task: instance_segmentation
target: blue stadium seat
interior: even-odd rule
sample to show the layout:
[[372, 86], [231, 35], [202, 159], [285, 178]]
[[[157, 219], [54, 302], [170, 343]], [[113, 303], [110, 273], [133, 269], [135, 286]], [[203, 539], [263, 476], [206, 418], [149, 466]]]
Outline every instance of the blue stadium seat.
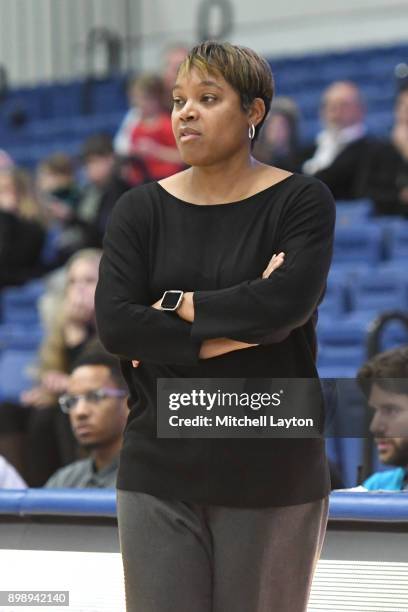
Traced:
[[337, 278], [334, 274], [328, 278], [325, 296], [318, 308], [319, 312], [319, 317], [337, 317], [342, 315], [346, 309], [346, 296], [347, 284], [343, 278]]
[[390, 255], [391, 259], [395, 260], [399, 260], [408, 261], [408, 220], [399, 220], [399, 223], [394, 225], [391, 239], [390, 244]]
[[329, 366], [334, 367], [338, 366], [341, 367], [347, 367], [354, 368], [354, 374], [365, 360], [366, 354], [364, 346], [329, 346], [319, 346], [317, 364], [318, 362], [318, 369]]
[[12, 324], [38, 324], [39, 320], [37, 308], [37, 301], [44, 291], [44, 284], [42, 280], [35, 280], [20, 287], [14, 287], [3, 290], [1, 294], [1, 307], [3, 323]]
[[353, 487], [360, 483], [358, 482], [359, 474], [359, 469], [363, 462], [363, 454], [364, 442], [363, 438], [354, 437], [356, 438], [344, 438], [341, 437], [337, 439], [339, 451], [338, 463], [343, 480], [346, 487]]
[[373, 204], [371, 200], [367, 199], [360, 199], [362, 200], [344, 201], [336, 201], [336, 223], [337, 227], [348, 227], [361, 222], [371, 217], [373, 212]]
[[36, 351], [28, 350], [15, 350], [11, 349], [3, 352], [0, 356], [0, 399], [9, 401], [18, 402], [19, 398], [21, 392], [28, 389], [34, 384], [28, 370], [34, 364], [36, 357]]
[[405, 274], [403, 278], [395, 273], [393, 274], [389, 271], [381, 271], [377, 269], [374, 274], [360, 275], [350, 288], [350, 293], [351, 305], [353, 310], [359, 310], [370, 311], [375, 314], [383, 312], [387, 310], [403, 309], [408, 309], [408, 281]]
[[323, 348], [342, 347], [361, 347], [365, 343], [368, 331], [368, 322], [369, 321], [345, 316], [341, 319], [335, 319], [330, 323], [319, 323], [317, 329], [318, 339], [320, 344]]
[[369, 224], [367, 223], [358, 227], [337, 227], [335, 234], [334, 251], [333, 260], [335, 264], [366, 263], [373, 265], [377, 264], [381, 259], [383, 255], [383, 230], [375, 224]]
[[12, 325], [8, 324], [2, 324], [0, 327], [0, 351], [12, 349], [19, 350], [38, 350], [39, 347], [44, 335], [43, 329], [39, 326]]

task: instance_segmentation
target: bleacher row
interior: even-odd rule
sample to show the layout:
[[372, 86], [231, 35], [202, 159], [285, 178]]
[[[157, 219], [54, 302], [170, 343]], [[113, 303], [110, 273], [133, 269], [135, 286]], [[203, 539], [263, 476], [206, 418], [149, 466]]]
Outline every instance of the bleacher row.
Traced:
[[[122, 75], [100, 80], [93, 79], [26, 88], [12, 90], [0, 103], [0, 143], [20, 165], [31, 169], [42, 159], [58, 149], [76, 156], [84, 139], [92, 133], [102, 131], [114, 134], [127, 107], [126, 92], [126, 77]], [[316, 54], [294, 58], [271, 58], [270, 62], [275, 75], [277, 95], [291, 96], [299, 106], [301, 113], [300, 131], [302, 143], [311, 143], [319, 128], [318, 114], [322, 90], [335, 80], [352, 80], [358, 84], [366, 100], [368, 112], [367, 121], [369, 131], [379, 136], [387, 136], [392, 123], [392, 110], [396, 87], [394, 73], [395, 67], [408, 59], [408, 44], [381, 48], [375, 48], [328, 54]], [[22, 120], [22, 115], [26, 116], [27, 121]]]
[[[398, 218], [372, 216], [372, 204], [368, 201], [336, 203], [337, 215], [333, 263], [329, 274], [326, 295], [319, 309], [318, 337], [319, 341], [318, 365], [321, 377], [345, 377], [354, 376], [357, 369], [367, 357], [365, 347], [370, 324], [378, 316], [385, 311], [408, 311], [408, 276], [406, 272], [408, 257], [408, 221]], [[393, 346], [408, 342], [407, 330], [400, 323], [391, 323], [384, 332], [382, 346], [384, 350]]]

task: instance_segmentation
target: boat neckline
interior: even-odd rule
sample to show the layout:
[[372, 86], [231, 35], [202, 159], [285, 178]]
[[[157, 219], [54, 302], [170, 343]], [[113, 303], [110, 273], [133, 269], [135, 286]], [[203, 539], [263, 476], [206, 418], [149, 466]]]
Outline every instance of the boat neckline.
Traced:
[[208, 209], [209, 208], [218, 208], [223, 207], [234, 206], [244, 204], [251, 202], [255, 198], [257, 198], [278, 187], [285, 183], [297, 175], [293, 173], [285, 178], [261, 190], [252, 195], [240, 200], [231, 202], [212, 204], [198, 204], [181, 199], [171, 193], [166, 189], [157, 181], [155, 183], [159, 189], [161, 191], [166, 195], [175, 201], [183, 205], [191, 207]]

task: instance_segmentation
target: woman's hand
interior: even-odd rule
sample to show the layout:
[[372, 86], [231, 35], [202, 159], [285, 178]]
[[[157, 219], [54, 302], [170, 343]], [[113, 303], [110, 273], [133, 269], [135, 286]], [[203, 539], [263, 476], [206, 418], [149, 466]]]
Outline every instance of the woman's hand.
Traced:
[[56, 398], [55, 394], [51, 394], [46, 388], [42, 386], [38, 386], [24, 392], [20, 395], [20, 399], [21, 403], [25, 405], [34, 407], [36, 409], [42, 409], [50, 407], [56, 405]]
[[274, 254], [262, 274], [262, 278], [264, 279], [269, 278], [270, 275], [283, 264], [285, 255], [282, 251], [278, 255]]
[[60, 395], [66, 392], [69, 376], [68, 374], [56, 370], [52, 370], [47, 372], [42, 376], [41, 381], [46, 390], [54, 394]]

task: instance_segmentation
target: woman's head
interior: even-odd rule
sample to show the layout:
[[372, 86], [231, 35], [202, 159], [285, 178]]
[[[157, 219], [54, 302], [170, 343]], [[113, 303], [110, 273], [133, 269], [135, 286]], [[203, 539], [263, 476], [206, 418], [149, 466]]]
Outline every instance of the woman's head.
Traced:
[[69, 156], [64, 153], [55, 153], [40, 162], [37, 169], [37, 186], [40, 191], [44, 193], [51, 193], [60, 189], [69, 187], [75, 182], [75, 173], [73, 161]]
[[66, 349], [67, 345], [65, 332], [68, 324], [74, 324], [76, 328], [81, 328], [87, 332], [92, 331], [94, 326], [94, 298], [98, 275], [98, 270], [102, 252], [98, 249], [83, 249], [74, 254], [68, 261], [65, 267], [66, 272], [64, 288], [62, 294], [57, 294], [54, 298], [53, 310], [49, 327], [49, 331], [42, 344], [40, 352], [40, 372], [44, 373], [49, 370], [55, 370], [66, 372], [68, 367]]
[[147, 118], [156, 115], [164, 109], [164, 100], [165, 90], [162, 78], [158, 75], [146, 73], [132, 81], [129, 90], [130, 103], [137, 108], [143, 118]]
[[296, 104], [292, 99], [284, 97], [278, 97], [274, 101], [271, 107], [270, 112], [263, 128], [261, 136], [255, 148], [256, 153], [258, 158], [269, 163], [274, 154], [290, 154], [295, 152], [298, 146], [298, 125], [299, 113]]
[[34, 191], [30, 177], [22, 170], [18, 168], [13, 167], [0, 170], [0, 209], [6, 210], [24, 218], [42, 220], [42, 213], [41, 208], [34, 194]]
[[202, 43], [193, 48], [180, 66], [173, 92], [173, 129], [184, 161], [193, 165], [207, 165], [215, 162], [245, 146], [249, 149], [250, 141], [248, 131], [252, 124], [255, 129], [255, 140], [270, 108], [274, 87], [272, 74], [268, 63], [256, 53], [250, 49], [225, 43], [210, 42]]
[[67, 263], [67, 272], [64, 298], [69, 318], [74, 319], [85, 324], [92, 322], [94, 315], [94, 301], [95, 291], [98, 279], [98, 273], [101, 256], [101, 251], [98, 249], [83, 249], [72, 256]]

